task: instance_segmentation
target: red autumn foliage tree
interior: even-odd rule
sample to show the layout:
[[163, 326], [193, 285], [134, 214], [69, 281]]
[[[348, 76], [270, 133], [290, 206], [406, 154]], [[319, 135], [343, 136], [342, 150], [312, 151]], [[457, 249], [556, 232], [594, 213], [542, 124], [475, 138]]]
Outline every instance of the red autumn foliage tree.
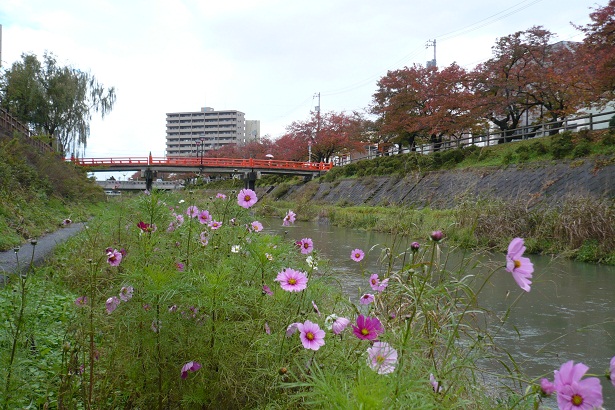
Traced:
[[314, 113], [308, 121], [296, 121], [287, 127], [287, 133], [275, 143], [279, 157], [284, 159], [307, 160], [309, 150], [308, 146], [311, 141], [312, 162], [329, 162], [333, 156], [355, 151], [363, 151], [362, 122], [357, 113], [351, 116], [344, 113], [329, 112], [324, 114]]
[[591, 72], [591, 77], [594, 81], [594, 101], [603, 104], [613, 100], [615, 96], [615, 0], [610, 0], [608, 5], [596, 8], [589, 16], [592, 22], [585, 26], [576, 27], [586, 35], [583, 41], [582, 52], [588, 57], [589, 65]]
[[373, 98], [372, 113], [379, 115], [380, 133], [384, 135], [395, 135], [398, 140], [404, 141], [413, 147], [415, 138], [423, 136], [430, 139], [436, 151], [444, 138], [458, 138], [476, 128], [477, 122], [471, 113], [474, 97], [469, 87], [468, 73], [463, 69], [454, 63], [440, 71], [437, 67], [425, 67], [418, 65], [388, 72], [378, 83], [378, 89]]

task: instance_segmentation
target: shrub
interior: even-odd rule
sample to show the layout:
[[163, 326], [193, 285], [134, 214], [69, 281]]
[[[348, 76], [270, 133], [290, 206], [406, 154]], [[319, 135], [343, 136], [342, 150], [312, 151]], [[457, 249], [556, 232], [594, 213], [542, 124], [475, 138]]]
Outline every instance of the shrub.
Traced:
[[551, 144], [550, 150], [552, 155], [554, 159], [560, 159], [564, 158], [573, 151], [572, 133], [570, 131], [566, 131], [559, 134], [552, 139]]
[[572, 152], [572, 158], [576, 159], [577, 158], [584, 157], [590, 154], [591, 152], [591, 143], [585, 140], [583, 140], [575, 146]]

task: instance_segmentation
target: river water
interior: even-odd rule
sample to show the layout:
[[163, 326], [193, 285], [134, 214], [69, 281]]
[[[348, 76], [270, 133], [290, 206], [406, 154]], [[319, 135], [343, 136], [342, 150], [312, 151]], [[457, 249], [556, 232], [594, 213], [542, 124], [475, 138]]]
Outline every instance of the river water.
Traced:
[[[525, 255], [530, 257], [535, 269], [532, 288], [528, 294], [520, 290], [510, 274], [502, 269], [498, 270], [479, 294], [479, 305], [492, 312], [494, 317], [502, 314], [516, 301], [504, 326], [496, 338], [497, 343], [508, 351], [529, 378], [547, 377], [553, 380], [553, 371], [566, 361], [582, 362], [591, 368], [588, 373], [602, 376], [608, 369], [610, 360], [615, 354], [615, 267], [587, 264], [539, 255]], [[315, 250], [319, 256], [330, 261], [329, 268], [344, 285], [344, 291], [356, 301], [358, 287], [367, 288], [365, 278], [361, 273], [357, 263], [350, 259], [351, 251], [356, 248], [364, 250], [366, 254], [363, 264], [372, 274], [383, 270], [383, 266], [378, 261], [382, 248], [392, 247], [404, 250], [409, 241], [427, 242], [418, 238], [404, 239], [403, 243], [387, 234], [363, 231], [310, 222], [298, 222], [291, 226], [283, 227], [279, 219], [264, 221], [268, 233], [283, 235], [294, 241], [307, 237], [313, 239]], [[605, 377], [601, 377], [605, 409], [615, 409], [615, 388]], [[493, 254], [479, 257], [483, 262], [487, 259], [503, 266], [505, 262], [505, 254]], [[461, 259], [458, 251], [452, 254], [448, 264], [454, 265]], [[557, 408], [553, 401], [548, 401], [550, 407]], [[447, 248], [445, 241], [442, 246], [444, 254]]]

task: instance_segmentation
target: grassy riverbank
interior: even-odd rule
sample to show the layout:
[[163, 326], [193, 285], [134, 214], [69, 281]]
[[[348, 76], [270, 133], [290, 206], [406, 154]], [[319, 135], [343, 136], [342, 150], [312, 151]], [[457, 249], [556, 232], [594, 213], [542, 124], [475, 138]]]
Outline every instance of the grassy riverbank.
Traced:
[[65, 219], [76, 221], [85, 221], [92, 212], [89, 208], [105, 199], [102, 189], [92, 181], [87, 179], [85, 170], [76, 168], [71, 164], [66, 163], [54, 153], [41, 153], [26, 144], [19, 138], [9, 138], [1, 137], [0, 142], [0, 212], [0, 251], [10, 249], [21, 244], [28, 239], [35, 238], [58, 229]]
[[[338, 278], [319, 259], [318, 244], [304, 253], [293, 243], [261, 234], [255, 215], [271, 205], [259, 202], [250, 210], [238, 205], [235, 193], [225, 191], [227, 198], [208, 196], [198, 191], [173, 194], [157, 193], [112, 201], [91, 220], [83, 233], [60, 247], [52, 264], [14, 280], [1, 293], [2, 321], [11, 325], [0, 336], [2, 368], [0, 372], [5, 408], [17, 408], [31, 403], [48, 408], [273, 408], [405, 408], [428, 409], [466, 408], [485, 409], [531, 408], [540, 398], [534, 381], [525, 379], [521, 371], [503, 371], [497, 377], [513, 381], [499, 388], [475, 382], [483, 376], [476, 363], [480, 359], [503, 360], [511, 370], [517, 366], [487, 337], [486, 330], [474, 319], [481, 314], [475, 300], [482, 284], [494, 279], [492, 267], [484, 266], [474, 275], [446, 263], [446, 248], [417, 234], [421, 249], [388, 255], [375, 289], [357, 254], [356, 270], [366, 278], [362, 292], [373, 293], [374, 300], [366, 304], [352, 305], [342, 294]], [[297, 333], [287, 335], [294, 322], [324, 330], [321, 346], [308, 345]], [[278, 280], [291, 270], [307, 277], [306, 287], [288, 291]], [[332, 314], [349, 319], [350, 324], [339, 332], [326, 328], [327, 317]], [[389, 368], [370, 359], [376, 345]], [[380, 325], [360, 324], [361, 314]], [[498, 275], [498, 280], [513, 280], [509, 275]], [[431, 373], [439, 385], [436, 389], [430, 382]], [[294, 210], [301, 217], [306, 208]], [[368, 326], [366, 335], [361, 333], [361, 326]], [[457, 343], [461, 331], [465, 343]]]

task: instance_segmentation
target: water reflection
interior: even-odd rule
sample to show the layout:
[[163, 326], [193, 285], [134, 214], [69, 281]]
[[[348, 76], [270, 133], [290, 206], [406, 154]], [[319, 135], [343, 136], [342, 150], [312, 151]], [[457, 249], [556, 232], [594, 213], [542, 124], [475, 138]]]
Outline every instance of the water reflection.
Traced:
[[[515, 305], [495, 340], [510, 353], [529, 377], [553, 376], [553, 370], [568, 360], [584, 363], [590, 367], [590, 373], [597, 375], [605, 374], [608, 369], [610, 358], [615, 355], [615, 267], [585, 264], [545, 256], [529, 255], [534, 264], [535, 270], [531, 293], [526, 293], [519, 289], [509, 273], [502, 269], [496, 272], [480, 294], [479, 304], [493, 313], [493, 318], [503, 315], [516, 299]], [[418, 238], [406, 238], [400, 247], [400, 240], [393, 246], [394, 237], [376, 232], [369, 232], [315, 223], [299, 223], [283, 228], [280, 220], [269, 220], [267, 230], [271, 233], [282, 234], [295, 241], [305, 237], [311, 237], [320, 256], [330, 260], [333, 272], [344, 284], [344, 291], [356, 300], [358, 287], [367, 288], [367, 282], [356, 263], [350, 259], [350, 252], [357, 247], [363, 249], [367, 255], [363, 262], [367, 270], [374, 273], [381, 272], [385, 269], [378, 261], [382, 249], [389, 247], [405, 250], [414, 239], [426, 243]], [[615, 402], [615, 388], [602, 376], [602, 384], [606, 410]], [[504, 266], [504, 255], [486, 255], [477, 260], [482, 263], [492, 260], [494, 264]], [[459, 263], [460, 255], [453, 255], [447, 263], [452, 267]]]

